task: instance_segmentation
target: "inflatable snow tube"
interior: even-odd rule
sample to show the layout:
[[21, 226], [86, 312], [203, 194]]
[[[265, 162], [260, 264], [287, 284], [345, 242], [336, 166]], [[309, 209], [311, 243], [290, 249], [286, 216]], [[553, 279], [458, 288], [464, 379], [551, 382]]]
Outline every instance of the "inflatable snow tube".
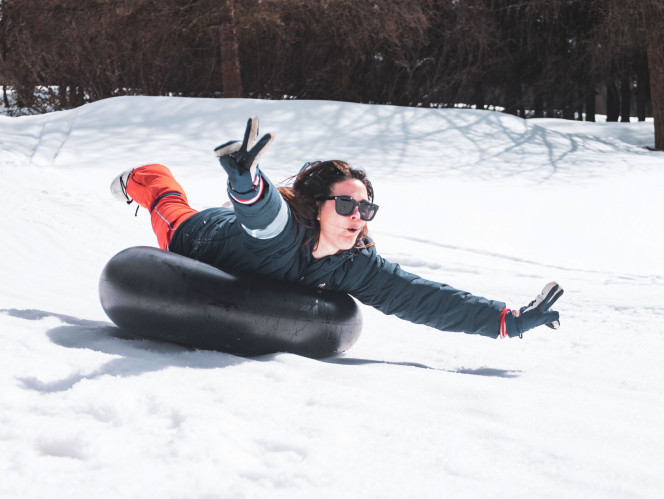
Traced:
[[167, 341], [199, 349], [215, 350], [242, 356], [255, 356], [278, 352], [288, 352], [312, 358], [324, 358], [346, 350], [358, 340], [362, 325], [361, 311], [355, 302], [348, 294], [315, 289], [253, 276], [233, 276], [204, 263], [173, 253], [150, 247], [133, 247], [122, 251], [113, 257], [103, 269], [99, 285], [99, 294], [103, 310], [117, 326], [139, 337]]

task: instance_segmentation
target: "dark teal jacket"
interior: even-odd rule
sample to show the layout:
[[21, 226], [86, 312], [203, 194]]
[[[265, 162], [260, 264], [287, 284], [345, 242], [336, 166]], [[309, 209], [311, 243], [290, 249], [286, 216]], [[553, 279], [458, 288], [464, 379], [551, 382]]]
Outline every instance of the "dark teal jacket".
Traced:
[[445, 331], [456, 331], [493, 337], [498, 337], [500, 314], [506, 304], [479, 297], [444, 284], [428, 280], [403, 270], [396, 264], [389, 262], [376, 253], [375, 246], [362, 249], [354, 248], [316, 261], [312, 255], [314, 241], [303, 246], [304, 241], [312, 240], [313, 230], [298, 222], [276, 188], [263, 176], [265, 189], [261, 198], [252, 205], [240, 204], [231, 197], [235, 208], [211, 208], [198, 213], [186, 220], [175, 232], [169, 247], [170, 251], [207, 263], [230, 273], [253, 273], [315, 287], [344, 292], [386, 314], [391, 314], [414, 323], [423, 324]]

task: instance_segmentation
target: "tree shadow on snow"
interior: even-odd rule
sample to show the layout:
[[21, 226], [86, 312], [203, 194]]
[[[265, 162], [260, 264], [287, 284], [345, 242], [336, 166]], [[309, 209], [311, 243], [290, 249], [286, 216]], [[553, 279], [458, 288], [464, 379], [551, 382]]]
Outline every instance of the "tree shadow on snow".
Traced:
[[11, 316], [27, 320], [40, 320], [51, 317], [57, 318], [65, 324], [47, 330], [46, 334], [53, 343], [67, 348], [91, 350], [118, 357], [110, 360], [91, 373], [75, 373], [63, 379], [46, 382], [32, 377], [19, 379], [25, 388], [43, 392], [59, 392], [68, 390], [81, 381], [93, 379], [103, 376], [131, 377], [172, 367], [182, 367], [204, 369], [224, 368], [246, 362], [248, 359], [220, 352], [197, 350], [171, 343], [141, 338], [121, 329], [109, 322], [86, 320], [62, 314], [32, 309], [21, 310], [15, 309], [5, 309], [0, 311]]

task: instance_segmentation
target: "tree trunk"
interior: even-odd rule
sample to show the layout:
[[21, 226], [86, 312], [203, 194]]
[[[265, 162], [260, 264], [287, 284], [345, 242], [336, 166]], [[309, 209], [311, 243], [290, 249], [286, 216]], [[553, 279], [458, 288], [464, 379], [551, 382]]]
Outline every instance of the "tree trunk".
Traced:
[[[3, 64], [5, 62], [7, 54], [6, 33], [6, 14], [3, 3], [0, 1], [0, 60]], [[9, 102], [6, 89], [8, 81], [3, 78], [0, 82], [3, 88], [3, 101], [4, 105], [8, 110], [9, 106]]]
[[57, 95], [60, 109], [69, 109], [68, 89], [66, 84], [61, 83], [58, 87], [58, 93]]
[[243, 97], [239, 58], [239, 53], [232, 0], [226, 0], [223, 10], [222, 23], [219, 27], [219, 34], [221, 58], [222, 85], [223, 95], [226, 98], [239, 98]]
[[591, 89], [588, 94], [586, 98], [585, 105], [585, 120], [589, 122], [596, 122], [595, 113], [596, 115], [595, 100], [596, 98], [594, 89]]
[[620, 106], [620, 99], [619, 94], [614, 81], [607, 82], [607, 119], [606, 117], [607, 122], [617, 122], [619, 118]]
[[550, 95], [547, 95], [545, 112], [547, 118], [552, 118], [557, 117], [555, 111], [555, 109], [552, 103], [553, 101]]
[[473, 97], [473, 103], [478, 110], [483, 110], [485, 105], [484, 90], [481, 84], [476, 84], [474, 88]]
[[534, 117], [537, 118], [543, 118], [544, 116], [544, 111], [543, 98], [539, 94], [535, 96], [534, 101]]
[[649, 0], [645, 7], [645, 15], [646, 35], [648, 59], [648, 69], [650, 76], [650, 90], [655, 130], [655, 150], [664, 150], [664, 28], [661, 21], [664, 9], [658, 5], [658, 2], [654, 0]]
[[620, 93], [621, 97], [620, 102], [620, 106], [621, 122], [630, 122], [631, 108], [631, 82], [629, 76], [625, 76], [621, 79], [620, 88]]
[[637, 116], [639, 122], [645, 121], [647, 116], [647, 105], [649, 98], [649, 78], [646, 63], [639, 70], [637, 78]]

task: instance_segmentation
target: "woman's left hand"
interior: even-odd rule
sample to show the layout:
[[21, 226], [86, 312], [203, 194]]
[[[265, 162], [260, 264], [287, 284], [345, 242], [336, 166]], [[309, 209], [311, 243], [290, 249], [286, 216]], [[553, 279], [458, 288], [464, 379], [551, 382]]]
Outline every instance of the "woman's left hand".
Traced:
[[557, 282], [551, 282], [545, 286], [541, 293], [531, 302], [517, 311], [504, 309], [501, 315], [500, 326], [500, 337], [512, 337], [517, 336], [521, 337], [523, 333], [537, 326], [544, 325], [553, 329], [558, 329], [560, 326], [559, 313], [548, 309], [561, 297], [564, 291]]

